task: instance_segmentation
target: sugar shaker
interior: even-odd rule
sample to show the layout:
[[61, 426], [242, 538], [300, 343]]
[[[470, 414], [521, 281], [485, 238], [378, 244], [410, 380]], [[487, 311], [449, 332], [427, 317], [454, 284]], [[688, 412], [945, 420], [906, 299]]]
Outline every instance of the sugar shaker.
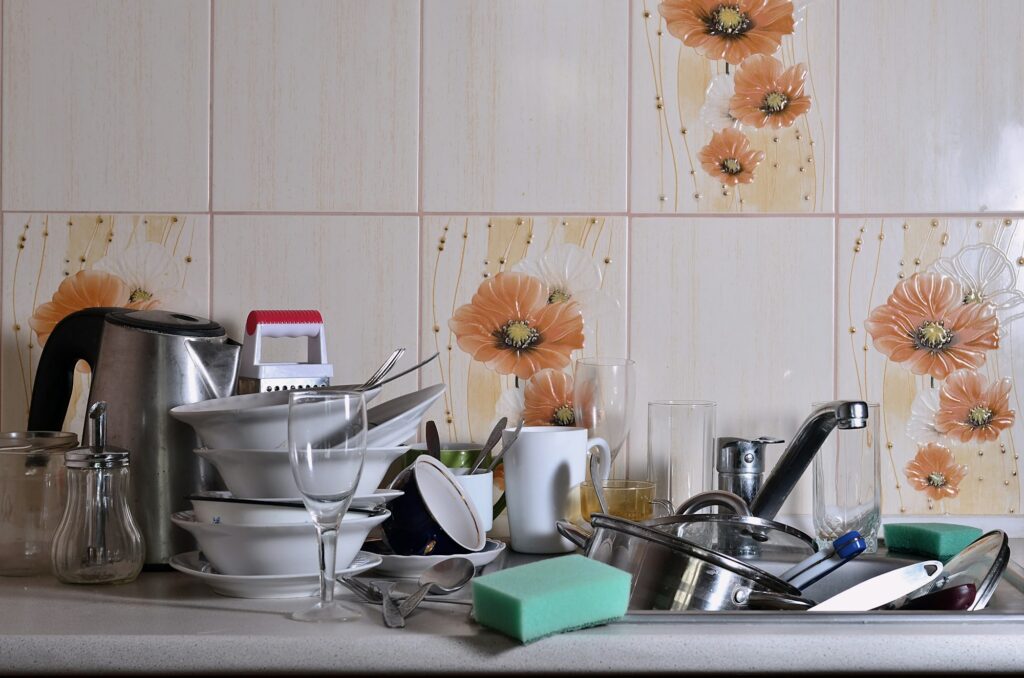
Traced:
[[55, 575], [63, 583], [123, 583], [133, 581], [138, 575], [145, 559], [142, 535], [129, 507], [129, 451], [106, 445], [106, 402], [100, 401], [89, 407], [87, 423], [87, 445], [65, 453], [65, 465], [67, 469], [68, 495], [64, 513], [53, 540], [51, 554]]

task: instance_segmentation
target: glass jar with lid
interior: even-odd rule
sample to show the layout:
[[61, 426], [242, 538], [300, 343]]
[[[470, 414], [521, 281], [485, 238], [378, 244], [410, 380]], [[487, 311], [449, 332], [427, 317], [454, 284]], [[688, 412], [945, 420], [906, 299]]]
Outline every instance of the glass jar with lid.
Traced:
[[63, 454], [77, 445], [78, 439], [74, 433], [51, 431], [15, 431], [0, 433], [0, 576], [31, 576], [51, 573], [51, 542], [64, 510], [66, 495], [66, 483]]
[[97, 402], [90, 407], [87, 420], [89, 445], [67, 452], [64, 459], [67, 470], [68, 494], [66, 507], [52, 544], [52, 557], [54, 572], [59, 580], [65, 583], [125, 583], [135, 579], [143, 566], [144, 556], [142, 535], [129, 507], [129, 450], [107, 446], [105, 440], [106, 402]]

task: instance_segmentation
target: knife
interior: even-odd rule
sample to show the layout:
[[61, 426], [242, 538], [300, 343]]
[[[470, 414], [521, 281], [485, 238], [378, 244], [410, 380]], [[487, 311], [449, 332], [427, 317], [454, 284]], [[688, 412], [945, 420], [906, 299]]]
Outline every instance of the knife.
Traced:
[[882, 574], [867, 580], [836, 595], [809, 609], [808, 612], [848, 612], [867, 611], [875, 609], [902, 598], [937, 579], [944, 572], [941, 561], [931, 560], [917, 563]]

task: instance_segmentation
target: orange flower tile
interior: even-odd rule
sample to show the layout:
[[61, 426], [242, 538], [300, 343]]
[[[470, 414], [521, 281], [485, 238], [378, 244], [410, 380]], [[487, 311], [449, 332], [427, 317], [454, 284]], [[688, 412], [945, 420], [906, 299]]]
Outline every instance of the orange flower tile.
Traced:
[[957, 464], [950, 450], [938, 444], [930, 444], [920, 448], [914, 459], [906, 465], [904, 473], [916, 490], [924, 492], [933, 500], [939, 500], [956, 497], [959, 493], [959, 484], [967, 475], [967, 466]]
[[782, 36], [794, 33], [793, 3], [787, 0], [665, 0], [659, 6], [659, 11], [666, 21], [668, 31], [686, 45], [694, 48], [704, 57], [714, 60], [723, 59], [734, 66], [753, 54], [772, 54], [780, 47]]
[[698, 156], [704, 170], [723, 184], [732, 186], [751, 183], [754, 179], [754, 170], [763, 160], [765, 156], [763, 152], [750, 149], [747, 137], [741, 132], [733, 128], [726, 128], [713, 134], [708, 144], [702, 148]]
[[547, 425], [572, 426], [576, 423], [573, 408], [573, 377], [563, 371], [551, 369], [545, 369], [536, 373], [526, 385], [524, 394], [525, 404], [523, 415], [526, 426], [542, 426]]
[[786, 69], [780, 61], [770, 56], [759, 54], [746, 59], [738, 68], [735, 76], [734, 93], [730, 101], [730, 113], [743, 124], [761, 128], [768, 126], [775, 128], [791, 126], [799, 116], [807, 113], [811, 107], [811, 99], [804, 91], [807, 70], [804, 64], [798, 64]]
[[1004, 378], [990, 384], [982, 374], [976, 371], [960, 370], [950, 375], [942, 385], [939, 398], [939, 409], [936, 415], [935, 427], [939, 431], [962, 443], [977, 442], [989, 442], [997, 439], [1002, 431], [1012, 426], [1015, 418], [1015, 412], [1009, 408], [1010, 379]]

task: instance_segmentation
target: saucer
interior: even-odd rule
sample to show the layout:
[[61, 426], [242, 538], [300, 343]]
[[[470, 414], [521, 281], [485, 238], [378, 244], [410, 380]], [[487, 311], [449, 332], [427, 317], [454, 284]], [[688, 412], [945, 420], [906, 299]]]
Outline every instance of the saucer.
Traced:
[[488, 538], [482, 551], [463, 554], [430, 556], [406, 556], [396, 555], [389, 552], [383, 552], [384, 546], [381, 541], [371, 541], [364, 544], [364, 553], [379, 555], [383, 561], [374, 569], [375, 574], [399, 578], [416, 578], [426, 569], [446, 559], [456, 557], [463, 557], [471, 561], [476, 569], [493, 563], [506, 549], [506, 543]]
[[404, 494], [401, 490], [379, 489], [370, 494], [364, 495], [358, 495], [352, 499], [351, 506], [357, 508], [370, 508], [384, 505]]
[[[217, 573], [207, 561], [201, 557], [199, 551], [190, 551], [172, 557], [169, 562], [171, 567], [188, 576], [198, 579], [207, 585], [215, 592], [224, 596], [242, 598], [294, 598], [315, 596], [319, 594], [319, 574], [247, 576], [226, 575]], [[337, 569], [335, 577], [356, 575], [378, 566], [383, 561], [381, 556], [361, 550], [351, 565], [346, 568]]]

